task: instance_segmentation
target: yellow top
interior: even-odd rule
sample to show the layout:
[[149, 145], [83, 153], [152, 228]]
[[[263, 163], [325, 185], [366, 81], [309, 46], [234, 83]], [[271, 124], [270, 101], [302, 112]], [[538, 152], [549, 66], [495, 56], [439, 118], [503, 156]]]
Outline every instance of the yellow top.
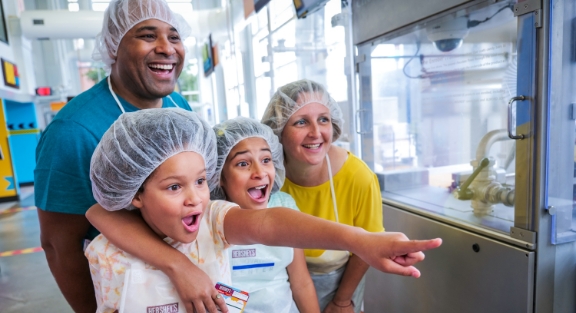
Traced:
[[[376, 176], [364, 162], [352, 154], [348, 152], [348, 157], [343, 166], [333, 177], [339, 219], [339, 223], [360, 227], [371, 232], [383, 232], [382, 200], [380, 187]], [[332, 221], [336, 221], [334, 213], [329, 180], [318, 186], [306, 187], [295, 184], [286, 178], [282, 190], [292, 196], [301, 212]], [[318, 257], [323, 254], [324, 250], [306, 249], [305, 253], [306, 257]]]

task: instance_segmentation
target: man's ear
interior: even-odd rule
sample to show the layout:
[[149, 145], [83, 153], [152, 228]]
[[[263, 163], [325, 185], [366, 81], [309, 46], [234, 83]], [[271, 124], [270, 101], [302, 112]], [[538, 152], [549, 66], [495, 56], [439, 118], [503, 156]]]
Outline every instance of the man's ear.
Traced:
[[132, 200], [132, 205], [137, 208], [140, 209], [143, 207], [143, 202], [141, 197], [142, 193], [143, 192], [138, 191]]

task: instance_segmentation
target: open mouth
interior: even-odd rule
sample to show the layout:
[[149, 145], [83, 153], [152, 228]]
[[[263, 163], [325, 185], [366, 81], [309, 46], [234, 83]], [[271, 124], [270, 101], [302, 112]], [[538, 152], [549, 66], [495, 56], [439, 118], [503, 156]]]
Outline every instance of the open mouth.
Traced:
[[148, 65], [149, 69], [156, 73], [161, 74], [167, 74], [171, 73], [174, 69], [175, 68], [175, 64], [164, 64], [156, 63], [152, 63]]
[[182, 218], [182, 223], [186, 230], [190, 232], [194, 232], [198, 230], [200, 221], [200, 217], [201, 213], [199, 212], [195, 212], [191, 214], [186, 216], [187, 217]]
[[267, 195], [268, 185], [266, 184], [267, 185], [262, 185], [251, 188], [248, 189], [248, 193], [252, 199], [258, 201], [256, 202], [261, 202], [266, 200], [267, 199]]
[[319, 144], [305, 144], [301, 145], [305, 148], [310, 149], [319, 149], [322, 145], [322, 143], [317, 143]]

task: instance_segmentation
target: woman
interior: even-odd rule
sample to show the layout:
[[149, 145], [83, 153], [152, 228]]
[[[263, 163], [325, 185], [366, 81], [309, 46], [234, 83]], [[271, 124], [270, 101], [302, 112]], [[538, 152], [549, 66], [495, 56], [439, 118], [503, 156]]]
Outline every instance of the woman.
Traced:
[[[270, 101], [262, 119], [263, 123], [271, 127], [284, 147], [286, 178], [282, 191], [292, 195], [301, 211], [325, 219], [362, 228], [371, 232], [383, 232], [382, 202], [379, 184], [376, 176], [365, 163], [349, 152], [332, 144], [339, 138], [343, 122], [341, 110], [322, 85], [309, 80], [299, 80], [279, 88]], [[357, 256], [344, 251], [312, 250], [305, 250], [307, 264], [316, 288], [321, 310], [325, 313], [334, 312], [360, 312], [364, 290], [364, 276], [369, 266]]]

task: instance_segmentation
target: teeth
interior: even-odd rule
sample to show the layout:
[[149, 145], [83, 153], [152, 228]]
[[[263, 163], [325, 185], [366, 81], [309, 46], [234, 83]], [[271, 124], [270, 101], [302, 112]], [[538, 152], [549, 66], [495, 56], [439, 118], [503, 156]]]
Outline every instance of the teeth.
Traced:
[[319, 147], [321, 145], [319, 144], [314, 144], [312, 145], [303, 145], [304, 147], [314, 149]]
[[171, 70], [173, 67], [173, 65], [171, 64], [150, 64], [149, 67], [157, 69], [167, 70]]
[[262, 189], [266, 187], [268, 185], [264, 185], [260, 186], [254, 187], [256, 189]]

